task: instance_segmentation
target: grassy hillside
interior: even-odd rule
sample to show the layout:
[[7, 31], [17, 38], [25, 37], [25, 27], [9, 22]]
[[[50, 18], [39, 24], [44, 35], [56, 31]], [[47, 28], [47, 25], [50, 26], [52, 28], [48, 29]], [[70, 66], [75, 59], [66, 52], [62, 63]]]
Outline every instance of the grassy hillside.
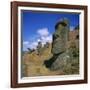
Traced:
[[35, 52], [34, 50], [34, 52], [30, 54], [28, 53], [24, 54], [23, 59], [23, 70], [24, 76], [36, 76], [49, 75], [55, 75], [59, 74], [59, 75], [64, 73], [61, 71], [52, 71], [45, 67], [45, 65], [43, 64], [45, 60], [48, 60], [51, 56], [52, 58], [51, 49], [51, 45], [50, 43], [49, 48], [45, 48], [47, 49], [41, 48], [43, 49], [45, 50], [41, 50], [43, 51], [41, 55], [38, 55], [36, 50]]
[[[73, 59], [72, 60], [68, 60], [68, 64], [64, 67], [63, 68], [62, 70], [53, 71], [45, 67], [44, 62], [46, 60], [50, 60], [48, 59], [52, 57], [51, 49], [52, 47], [50, 43], [48, 48], [42, 47], [41, 49], [42, 53], [39, 55], [37, 51], [38, 50], [36, 50], [31, 53], [27, 52], [29, 53], [24, 53], [22, 59], [22, 72], [23, 76], [29, 77], [32, 76], [40, 76], [55, 75], [61, 75], [65, 74], [63, 75], [67, 74], [65, 75], [70, 74], [78, 74], [79, 72], [79, 48], [78, 50], [79, 42], [77, 38], [76, 40], [76, 37], [78, 33], [77, 29], [75, 33], [75, 31], [73, 32], [68, 33], [70, 34], [70, 39], [68, 43], [67, 43], [71, 54], [73, 55]], [[78, 48], [76, 48], [72, 45], [74, 45]], [[74, 38], [71, 38], [72, 37]]]

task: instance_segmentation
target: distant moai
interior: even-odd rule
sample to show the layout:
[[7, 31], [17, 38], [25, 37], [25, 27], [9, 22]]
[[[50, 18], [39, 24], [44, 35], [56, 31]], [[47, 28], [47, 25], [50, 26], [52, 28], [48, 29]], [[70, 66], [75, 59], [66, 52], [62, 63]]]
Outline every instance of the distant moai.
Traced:
[[38, 42], [37, 51], [38, 51], [38, 55], [41, 55], [42, 51], [42, 43], [40, 42]]
[[44, 44], [44, 48], [49, 48], [50, 43], [49, 42], [46, 42], [45, 46]]

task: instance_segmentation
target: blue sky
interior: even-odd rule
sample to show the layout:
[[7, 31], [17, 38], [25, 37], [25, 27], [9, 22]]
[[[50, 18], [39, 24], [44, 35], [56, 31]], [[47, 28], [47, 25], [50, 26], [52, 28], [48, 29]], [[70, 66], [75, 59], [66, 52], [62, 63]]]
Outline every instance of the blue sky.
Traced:
[[21, 16], [22, 14], [22, 20], [21, 18], [22, 22], [21, 27], [22, 27], [22, 31], [23, 45], [23, 50], [26, 51], [28, 47], [31, 48], [36, 48], [38, 41], [41, 41], [43, 45], [44, 44], [48, 41], [48, 42], [52, 42], [52, 35], [55, 30], [55, 25], [59, 20], [63, 18], [67, 18], [69, 20], [70, 24], [70, 29], [72, 29], [76, 26], [79, 25], [79, 14], [72, 13], [74, 14], [68, 13], [63, 13], [57, 12], [59, 13], [51, 12], [42, 12], [28, 11], [24, 11], [26, 10], [22, 11]]

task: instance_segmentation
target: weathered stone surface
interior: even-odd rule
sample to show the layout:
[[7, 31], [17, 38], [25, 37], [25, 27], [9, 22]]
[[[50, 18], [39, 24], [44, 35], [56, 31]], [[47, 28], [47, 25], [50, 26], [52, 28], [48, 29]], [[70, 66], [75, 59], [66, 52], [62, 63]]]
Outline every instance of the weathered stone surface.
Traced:
[[38, 55], [41, 55], [42, 53], [42, 43], [40, 42], [38, 42], [37, 51], [38, 51]]
[[46, 43], [44, 46], [44, 48], [49, 48], [50, 45], [49, 44], [51, 43], [47, 42]]
[[63, 19], [63, 20], [57, 23], [55, 27], [55, 29], [56, 29], [54, 34], [53, 35], [52, 51], [53, 55], [56, 56], [54, 55], [58, 54], [58, 57], [55, 59], [50, 68], [52, 70], [62, 70], [63, 68], [67, 63], [67, 61], [69, 57], [66, 53], [66, 44], [68, 40], [69, 27], [69, 23], [67, 19]]
[[65, 51], [66, 49], [66, 44], [68, 39], [69, 25], [67, 24], [69, 24], [67, 20], [65, 18], [64, 20], [57, 23], [55, 27], [56, 30], [55, 31], [53, 35], [53, 39], [52, 48], [52, 52], [53, 54], [57, 54]]
[[53, 70], [63, 70], [63, 69], [67, 64], [70, 59], [70, 56], [68, 54], [64, 53], [60, 54], [59, 55], [51, 66], [50, 69]]
[[[79, 69], [79, 47], [78, 49], [75, 42], [69, 45], [71, 46], [64, 52], [58, 55], [56, 59], [54, 61], [49, 68], [52, 70], [61, 70], [67, 73], [68, 74], [72, 74], [80, 72], [78, 71]], [[75, 68], [75, 72], [73, 71]], [[55, 56], [55, 55], [54, 54], [54, 56]], [[49, 62], [50, 62], [50, 61], [49, 60]], [[68, 68], [68, 69], [67, 70], [67, 68]], [[68, 70], [70, 71], [67, 71]]]

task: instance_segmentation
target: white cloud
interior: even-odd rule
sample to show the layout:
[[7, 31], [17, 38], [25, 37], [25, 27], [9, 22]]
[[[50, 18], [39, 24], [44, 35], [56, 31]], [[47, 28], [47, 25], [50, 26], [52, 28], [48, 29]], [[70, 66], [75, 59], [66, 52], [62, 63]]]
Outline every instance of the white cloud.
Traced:
[[24, 45], [26, 45], [30, 43], [28, 41], [24, 41], [23, 44]]
[[[24, 51], [27, 51], [27, 48], [30, 48], [30, 49], [36, 49], [37, 45], [38, 45], [38, 42], [37, 41], [30, 42], [28, 41], [26, 42], [26, 41], [23, 42], [23, 49]], [[28, 43], [27, 43], [28, 42]]]
[[23, 44], [23, 50], [26, 51], [27, 51], [27, 48], [36, 49], [39, 41], [40, 42], [41, 42], [44, 47], [44, 44], [46, 44], [46, 42], [50, 42], [51, 44], [52, 40], [52, 36], [49, 32], [48, 28], [43, 28], [38, 30], [36, 35], [40, 37], [38, 38], [33, 40], [32, 42], [28, 41], [24, 41]]
[[41, 40], [42, 39], [37, 39], [37, 42], [40, 42]]
[[48, 28], [41, 28], [43, 29], [39, 29], [37, 33], [40, 35], [40, 40], [44, 46], [45, 43], [46, 45], [46, 42], [50, 42], [51, 44], [52, 40], [52, 36], [49, 32]]
[[42, 36], [41, 39], [42, 44], [46, 44], [46, 42], [50, 42], [51, 44], [52, 40], [52, 35], [47, 35], [49, 36], [44, 36], [46, 37]]
[[48, 36], [49, 34], [48, 28], [41, 28], [43, 29], [40, 29], [36, 32], [41, 36]]
[[52, 40], [52, 35], [50, 35], [46, 37], [47, 42], [50, 42], [51, 44]]
[[36, 48], [38, 44], [37, 40], [36, 42], [34, 42], [30, 43], [29, 48], [33, 49], [37, 49]]
[[70, 26], [70, 31], [73, 31], [74, 30], [74, 26]]
[[26, 51], [27, 51], [28, 45], [29, 47], [29, 41], [23, 41], [23, 50]]

